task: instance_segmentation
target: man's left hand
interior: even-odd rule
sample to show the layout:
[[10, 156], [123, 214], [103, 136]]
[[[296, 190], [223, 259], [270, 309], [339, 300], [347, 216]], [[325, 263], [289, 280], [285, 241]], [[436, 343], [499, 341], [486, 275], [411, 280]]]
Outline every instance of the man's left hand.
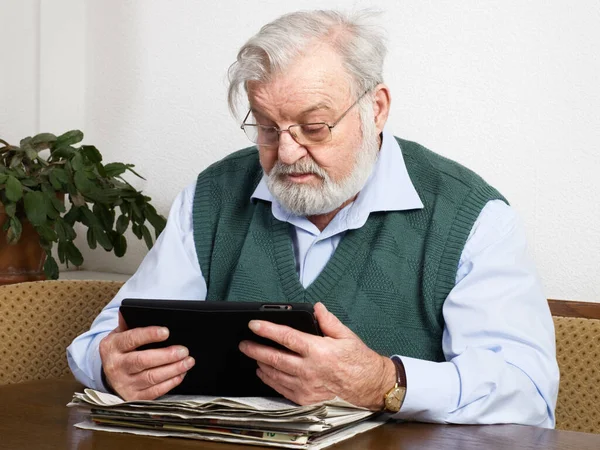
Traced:
[[314, 308], [316, 318], [324, 336], [317, 336], [301, 332], [290, 327], [265, 321], [254, 320], [249, 323], [249, 328], [257, 335], [277, 342], [291, 351], [281, 350], [249, 341], [241, 341], [240, 350], [249, 357], [255, 359], [258, 363], [257, 375], [268, 385], [291, 401], [303, 405], [331, 399], [337, 396], [355, 405], [375, 410], [382, 410], [384, 394], [394, 385], [396, 378], [395, 367], [391, 360], [378, 354], [365, 345], [359, 337], [328, 311], [322, 303], [317, 303]]

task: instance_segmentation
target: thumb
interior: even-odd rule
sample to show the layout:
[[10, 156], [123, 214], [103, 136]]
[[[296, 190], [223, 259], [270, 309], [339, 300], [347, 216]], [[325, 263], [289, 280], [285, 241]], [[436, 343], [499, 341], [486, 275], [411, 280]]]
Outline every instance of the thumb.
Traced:
[[314, 305], [315, 315], [320, 328], [324, 335], [329, 337], [341, 339], [344, 338], [356, 338], [356, 335], [333, 314], [327, 310], [327, 308], [320, 302]]
[[120, 311], [118, 313], [118, 326], [113, 330], [116, 332], [123, 332], [129, 329]]

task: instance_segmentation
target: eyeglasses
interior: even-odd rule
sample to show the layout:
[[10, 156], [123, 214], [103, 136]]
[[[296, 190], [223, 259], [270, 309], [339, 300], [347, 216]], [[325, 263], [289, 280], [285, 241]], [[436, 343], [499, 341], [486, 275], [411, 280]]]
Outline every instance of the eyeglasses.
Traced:
[[300, 145], [308, 145], [323, 144], [329, 142], [332, 138], [332, 130], [349, 112], [370, 90], [370, 89], [359, 96], [355, 102], [331, 125], [324, 122], [309, 123], [301, 124], [294, 124], [283, 130], [275, 126], [267, 126], [246, 122], [252, 114], [251, 108], [245, 117], [241, 126], [249, 140], [261, 146], [274, 146], [278, 145], [281, 133], [288, 132], [295, 141]]

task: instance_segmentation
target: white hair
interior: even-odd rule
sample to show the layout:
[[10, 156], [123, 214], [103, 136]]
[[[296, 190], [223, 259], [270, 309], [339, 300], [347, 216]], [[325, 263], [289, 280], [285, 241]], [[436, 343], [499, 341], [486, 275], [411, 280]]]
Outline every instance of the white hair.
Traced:
[[328, 10], [302, 11], [286, 14], [263, 26], [258, 33], [249, 39], [238, 52], [237, 59], [230, 67], [228, 73], [229, 77], [228, 104], [233, 115], [239, 117], [237, 107], [248, 81], [268, 82], [271, 76], [281, 73], [315, 40], [329, 43], [340, 55], [350, 83], [351, 93], [357, 96], [383, 82], [382, 72], [384, 59], [386, 54], [385, 33], [375, 20], [379, 13], [372, 10], [365, 10], [349, 14]]

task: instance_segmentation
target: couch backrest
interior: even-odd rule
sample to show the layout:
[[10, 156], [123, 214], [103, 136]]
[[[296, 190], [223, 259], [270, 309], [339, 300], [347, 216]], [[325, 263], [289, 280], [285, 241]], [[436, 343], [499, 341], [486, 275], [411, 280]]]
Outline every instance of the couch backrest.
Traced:
[[600, 433], [600, 303], [548, 300], [555, 324], [557, 357], [561, 375], [556, 413], [556, 428], [566, 430]]
[[113, 298], [123, 283], [110, 281], [59, 280], [30, 282], [0, 286], [0, 385], [62, 376], [69, 373], [66, 357], [66, 348], [76, 336], [89, 328], [93, 320], [104, 306]]

